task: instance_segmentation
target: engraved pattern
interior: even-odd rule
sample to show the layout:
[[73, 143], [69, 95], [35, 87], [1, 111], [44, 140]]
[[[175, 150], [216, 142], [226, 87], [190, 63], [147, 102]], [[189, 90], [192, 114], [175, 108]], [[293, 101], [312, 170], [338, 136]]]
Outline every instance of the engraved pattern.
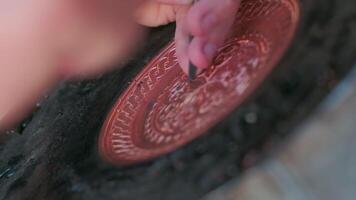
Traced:
[[121, 95], [118, 101], [114, 106], [105, 123], [100, 136], [99, 149], [103, 157], [116, 164], [130, 164], [150, 159], [171, 151], [201, 135], [239, 105], [262, 81], [273, 68], [282, 55], [289, 43], [295, 31], [299, 16], [299, 6], [297, 0], [244, 0], [238, 13], [232, 31], [232, 36], [219, 51], [218, 55], [214, 60], [213, 65], [192, 82], [188, 80], [187, 76], [180, 70], [175, 53], [174, 43], [169, 44], [159, 55], [154, 58], [134, 80], [127, 90]]

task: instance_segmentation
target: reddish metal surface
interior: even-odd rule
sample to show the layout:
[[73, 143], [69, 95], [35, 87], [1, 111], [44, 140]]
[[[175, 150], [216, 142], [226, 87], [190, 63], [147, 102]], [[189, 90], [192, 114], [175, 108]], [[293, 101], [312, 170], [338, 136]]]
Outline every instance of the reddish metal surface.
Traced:
[[244, 0], [242, 4], [231, 32], [231, 36], [220, 50], [212, 66], [191, 83], [179, 67], [175, 55], [174, 43], [171, 43], [145, 67], [128, 88], [119, 98], [106, 119], [99, 140], [99, 151], [106, 160], [116, 164], [123, 165], [132, 164], [148, 160], [172, 151], [198, 137], [221, 120], [245, 100], [257, 87], [274, 67], [283, 54], [291, 40], [296, 28], [299, 17], [299, 5], [297, 0]]

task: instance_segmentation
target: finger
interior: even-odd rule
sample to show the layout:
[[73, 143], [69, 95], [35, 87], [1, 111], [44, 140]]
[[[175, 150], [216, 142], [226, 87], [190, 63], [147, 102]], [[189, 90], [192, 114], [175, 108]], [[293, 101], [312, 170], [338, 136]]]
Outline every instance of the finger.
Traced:
[[[90, 0], [91, 4], [70, 3], [66, 8], [66, 13], [55, 16], [57, 19], [55, 31], [60, 30], [65, 33], [56, 38], [57, 44], [57, 48], [62, 49], [61, 73], [66, 77], [77, 77], [92, 76], [102, 72], [113, 66], [114, 62], [126, 58], [134, 49], [142, 35], [142, 30], [134, 21], [132, 13], [128, 14], [128, 10], [133, 10], [133, 6], [120, 3], [126, 1], [114, 1], [112, 4], [110, 0], [100, 1]], [[53, 35], [59, 35], [54, 32]]]
[[[143, 37], [144, 32], [137, 26], [132, 27], [126, 26], [124, 31], [97, 27], [96, 29], [90, 26], [76, 26], [82, 29], [78, 31], [79, 35], [72, 40], [66, 41], [67, 45], [63, 48], [65, 52], [63, 54], [60, 61], [60, 72], [64, 78], [81, 78], [94, 76], [101, 73], [114, 66], [114, 64], [127, 58], [139, 45], [138, 41]], [[123, 26], [117, 25], [118, 28]], [[85, 30], [85, 33], [81, 32]]]
[[[0, 130], [7, 128], [16, 122], [22, 119], [26, 114], [30, 112], [33, 106], [42, 94], [52, 87], [59, 80], [55, 70], [52, 67], [56, 61], [52, 60], [50, 56], [45, 57], [45, 52], [37, 50], [31, 53], [27, 52], [17, 52], [18, 57], [16, 59], [20, 58], [22, 59], [16, 62], [10, 57], [4, 59], [0, 56], [1, 61], [0, 63], [2, 67], [0, 71], [1, 75], [0, 88], [1, 93], [0, 96]], [[12, 63], [5, 68], [3, 64], [7, 64]], [[38, 48], [38, 42], [36, 47]]]
[[176, 10], [175, 5], [165, 4], [163, 4], [157, 1], [153, 0], [148, 0], [150, 1], [146, 1], [140, 5], [137, 9], [135, 13], [136, 20], [139, 24], [150, 27], [156, 27], [161, 25], [165, 25], [169, 23], [174, 22], [176, 19]]
[[40, 3], [36, 1], [26, 1], [13, 3], [6, 1], [0, 4], [8, 9], [3, 9], [0, 13], [0, 22], [1, 26], [0, 33], [0, 93], [0, 129], [6, 128], [22, 118], [28, 112], [44, 91], [50, 88], [58, 79], [56, 72], [57, 69], [55, 65], [58, 61], [55, 55], [59, 52], [52, 47], [52, 40], [54, 35], [46, 34], [53, 24], [49, 23], [46, 17], [51, 16], [53, 10], [47, 8], [58, 7], [56, 3], [48, 1]]
[[201, 69], [207, 68], [210, 64], [217, 51], [217, 47], [215, 44], [207, 42], [206, 40], [198, 37], [197, 37], [193, 39], [188, 48], [188, 56], [190, 61], [196, 66]]
[[222, 44], [226, 38], [229, 32], [239, 5], [237, 1], [225, 1], [204, 0], [194, 5], [187, 15], [192, 20], [188, 20], [188, 29], [195, 37], [192, 43], [189, 47], [189, 57], [197, 67], [204, 68], [208, 67], [212, 61], [218, 49]]
[[219, 1], [213, 0], [203, 0], [198, 2], [192, 7], [187, 16], [188, 20], [188, 29], [192, 35], [197, 36], [204, 36], [214, 29], [217, 25], [226, 23], [224, 20], [231, 16], [231, 13], [235, 14], [238, 8], [240, 0], [223, 0]]
[[188, 7], [181, 7], [178, 13], [177, 14], [176, 31], [175, 35], [176, 55], [180, 66], [185, 73], [188, 74], [189, 59], [188, 54], [189, 39], [189, 35], [185, 28], [186, 27], [185, 22], [185, 17], [188, 10]]
[[[125, 1], [110, 1], [118, 3], [114, 9], [108, 0], [104, 1], [91, 0], [80, 2], [83, 0], [69, 1], [45, 1], [30, 0], [19, 3], [13, 3], [9, 1], [1, 2], [2, 7], [7, 7], [0, 14], [0, 22], [1, 26], [0, 33], [0, 67], [0, 129], [5, 127], [19, 120], [28, 112], [43, 93], [59, 81], [60, 63], [71, 63], [72, 67], [68, 67], [69, 75], [80, 74], [88, 74], [98, 73], [111, 63], [117, 56], [126, 55], [128, 47], [134, 43], [135, 38], [130, 37], [137, 26], [133, 25], [133, 21], [123, 7], [129, 10], [125, 5], [120, 3]], [[126, 15], [121, 16], [122, 12]]]

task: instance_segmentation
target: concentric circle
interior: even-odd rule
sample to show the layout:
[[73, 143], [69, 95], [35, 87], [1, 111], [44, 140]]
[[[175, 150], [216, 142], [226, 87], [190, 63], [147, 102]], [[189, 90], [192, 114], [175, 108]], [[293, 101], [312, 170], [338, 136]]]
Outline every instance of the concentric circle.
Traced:
[[198, 137], [225, 117], [246, 99], [257, 87], [274, 67], [283, 54], [291, 40], [296, 28], [299, 17], [299, 6], [297, 0], [243, 0], [231, 32], [231, 36], [220, 50], [211, 67], [191, 82], [178, 65], [173, 41], [144, 68], [114, 105], [105, 122], [99, 140], [99, 151], [105, 159], [115, 164], [124, 165], [142, 162], [172, 151]]

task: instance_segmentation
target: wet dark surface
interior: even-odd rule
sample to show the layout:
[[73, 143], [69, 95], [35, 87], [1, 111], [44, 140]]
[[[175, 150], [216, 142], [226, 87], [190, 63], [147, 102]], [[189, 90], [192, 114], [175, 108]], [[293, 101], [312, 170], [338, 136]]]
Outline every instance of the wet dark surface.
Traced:
[[303, 10], [303, 19], [295, 41], [279, 66], [254, 95], [241, 107], [229, 117], [214, 128], [205, 136], [171, 154], [145, 164], [122, 168], [108, 165], [98, 157], [96, 142], [104, 118], [115, 98], [127, 85], [129, 81], [160, 48], [172, 37], [174, 27], [165, 27], [155, 31], [148, 40], [147, 46], [124, 70], [113, 72], [96, 80], [63, 84], [41, 103], [31, 118], [13, 132], [3, 136], [0, 140], [0, 199], [89, 199], [197, 199], [234, 177], [238, 177], [244, 169], [256, 164], [262, 152], [265, 152], [284, 139], [293, 128], [307, 117], [329, 92], [344, 76], [356, 62], [356, 0], [304, 0], [302, 4]]

